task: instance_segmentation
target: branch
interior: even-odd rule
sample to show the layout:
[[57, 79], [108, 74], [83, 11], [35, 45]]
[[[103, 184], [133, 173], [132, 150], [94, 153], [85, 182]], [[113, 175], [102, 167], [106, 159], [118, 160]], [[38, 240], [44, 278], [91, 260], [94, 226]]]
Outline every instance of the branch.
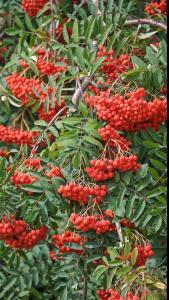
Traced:
[[91, 83], [92, 78], [91, 77], [91, 76], [87, 77], [86, 77], [83, 82], [81, 86], [81, 87], [78, 88], [75, 92], [72, 99], [72, 103], [76, 106], [78, 105], [80, 96], [81, 96], [82, 92], [84, 92]]
[[55, 38], [56, 25], [55, 18], [56, 11], [55, 10], [55, 4], [56, 6], [55, 0], [50, 0], [51, 12], [52, 21], [51, 22], [51, 29], [52, 37]]
[[124, 244], [123, 235], [122, 234], [122, 230], [121, 226], [119, 222], [116, 222], [116, 225], [115, 223], [117, 231], [119, 238], [121, 246], [121, 248]]
[[88, 286], [86, 278], [84, 278], [84, 289], [83, 300], [87, 300], [87, 294]]
[[158, 27], [165, 31], [167, 31], [167, 25], [163, 24], [164, 23], [159, 22], [149, 19], [144, 18], [142, 19], [137, 19], [127, 20], [125, 23], [126, 26], [130, 26], [142, 24], [147, 24]]

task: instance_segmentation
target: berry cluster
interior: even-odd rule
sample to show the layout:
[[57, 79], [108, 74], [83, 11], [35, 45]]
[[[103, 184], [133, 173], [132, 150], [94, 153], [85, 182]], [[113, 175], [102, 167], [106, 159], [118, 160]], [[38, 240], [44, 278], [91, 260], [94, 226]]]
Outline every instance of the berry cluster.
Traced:
[[[32, 99], [38, 100], [40, 98], [43, 103], [46, 99], [47, 95], [42, 91], [41, 87], [41, 83], [40, 79], [32, 78], [27, 78], [23, 76], [16, 72], [13, 73], [13, 74], [7, 77], [6, 76], [6, 81], [10, 90], [11, 90], [12, 94], [21, 101], [23, 106], [27, 105], [31, 98]], [[39, 96], [39, 97], [36, 96], [33, 90], [33, 87], [35, 91], [36, 90]], [[49, 91], [52, 92], [52, 91], [53, 90]]]
[[79, 255], [81, 255], [83, 252], [83, 250], [75, 249], [74, 250], [73, 246], [65, 246], [65, 243], [72, 243], [78, 245], [82, 247], [84, 247], [85, 241], [84, 237], [83, 239], [79, 234], [76, 234], [70, 231], [67, 231], [60, 235], [54, 235], [52, 238], [54, 242], [54, 244], [59, 250], [59, 254], [70, 253], [74, 252], [75, 253]]
[[108, 289], [106, 290], [97, 290], [97, 293], [99, 300], [123, 300], [120, 296], [118, 292], [113, 290], [114, 289]]
[[126, 156], [120, 156], [115, 158], [115, 160], [106, 159], [106, 158], [99, 160], [91, 160], [90, 163], [91, 167], [87, 167], [85, 170], [92, 179], [96, 181], [100, 181], [110, 179], [114, 177], [114, 175], [113, 171], [118, 170], [119, 172], [123, 172], [131, 171], [136, 172], [141, 166], [141, 164], [137, 163], [137, 159], [138, 159], [136, 155], [132, 155], [128, 157]]
[[137, 162], [138, 159], [136, 155], [132, 155], [128, 157], [126, 156], [122, 156], [116, 157], [116, 158], [113, 163], [114, 167], [114, 169], [124, 173], [128, 171], [132, 171], [131, 170], [136, 173], [141, 166], [142, 165]]
[[108, 143], [109, 146], [113, 148], [118, 148], [116, 149], [125, 151], [129, 149], [129, 147], [130, 143], [124, 138], [119, 135], [110, 125], [106, 125], [105, 127], [99, 129], [98, 132], [99, 133], [101, 137], [103, 142], [106, 144]]
[[[138, 266], [143, 266], [145, 265], [147, 260], [154, 255], [154, 252], [152, 250], [152, 246], [148, 244], [147, 245], [143, 245], [145, 246], [141, 245], [137, 246], [138, 254], [136, 264]], [[130, 255], [129, 258], [130, 260]]]
[[49, 0], [22, 0], [21, 6], [22, 8], [28, 16], [33, 17], [35, 17], [38, 13], [44, 6]]
[[146, 5], [145, 9], [146, 13], [153, 16], [154, 15], [156, 15], [160, 13], [160, 14], [167, 15], [167, 0], [161, 0], [158, 2], [151, 2], [151, 3]]
[[127, 293], [127, 296], [123, 297], [121, 297], [119, 293], [117, 291], [110, 288], [111, 289], [103, 290], [97, 290], [97, 293], [99, 300], [140, 300], [142, 299], [138, 296], [135, 296], [130, 292]]
[[[152, 250], [152, 246], [148, 244], [142, 245], [141, 244], [136, 246], [133, 248], [137, 248], [138, 253], [137, 258], [135, 265], [139, 267], [140, 266], [144, 266], [149, 258], [153, 256], [154, 254], [154, 252]], [[123, 253], [119, 258], [122, 260], [125, 260], [126, 259]], [[132, 256], [132, 251], [128, 256], [128, 260], [130, 261]]]
[[92, 179], [96, 181], [101, 181], [110, 179], [114, 177], [114, 172], [113, 174], [114, 168], [114, 162], [115, 161], [104, 158], [106, 159], [96, 160], [91, 160], [90, 163], [91, 167], [87, 167], [85, 170]]
[[0, 141], [1, 141], [8, 144], [14, 144], [18, 146], [25, 144], [31, 147], [33, 145], [34, 139], [35, 141], [39, 133], [35, 132], [23, 131], [19, 129], [12, 129], [12, 128], [1, 125], [0, 126]]
[[104, 217], [99, 215], [95, 216], [89, 216], [83, 217], [78, 214], [72, 213], [69, 220], [74, 225], [76, 229], [81, 231], [83, 232], [87, 232], [91, 230], [95, 231], [97, 235], [99, 235], [108, 231], [116, 231], [116, 227], [115, 226], [111, 224], [110, 220], [106, 220], [102, 218]]
[[53, 168], [49, 171], [47, 171], [46, 170], [45, 175], [51, 178], [58, 177], [64, 178], [63, 173], [62, 175], [61, 171], [59, 167], [51, 167]]
[[88, 203], [90, 199], [95, 203], [99, 203], [107, 193], [107, 187], [104, 185], [98, 186], [100, 185], [96, 185], [92, 188], [85, 186], [79, 185], [73, 182], [70, 183], [66, 185], [61, 185], [58, 190], [58, 193], [62, 195], [63, 198], [68, 198], [72, 201], [76, 201], [77, 202], [81, 205], [85, 204], [89, 204]]
[[[36, 52], [37, 57], [37, 61], [35, 63], [37, 68], [41, 75], [48, 75], [48, 76], [63, 72], [67, 67], [67, 61], [63, 58], [58, 58], [52, 59], [52, 53], [45, 50], [41, 48], [39, 48]], [[30, 66], [22, 59], [19, 61], [21, 66], [24, 68], [28, 68]], [[54, 59], [54, 64], [53, 62]]]
[[143, 88], [140, 88], [135, 91], [127, 95], [127, 98], [117, 94], [111, 97], [109, 92], [103, 92], [97, 96], [86, 96], [86, 102], [96, 108], [97, 114], [99, 120], [105, 120], [112, 127], [117, 130], [138, 132], [141, 130], [146, 130], [147, 128], [151, 128], [155, 130], [158, 130], [161, 124], [166, 121], [167, 115], [167, 100], [155, 99], [151, 102], [147, 102], [145, 99], [145, 92]]
[[38, 158], [29, 158], [25, 160], [24, 164], [27, 169], [30, 169], [37, 170], [41, 168], [41, 160]]
[[20, 185], [25, 184], [31, 184], [37, 180], [37, 178], [28, 174], [29, 173], [20, 173], [17, 171], [15, 171], [13, 175], [11, 177], [11, 183], [16, 184], [14, 185], [18, 188]]
[[9, 155], [9, 152], [6, 150], [0, 150], [0, 157], [5, 157], [6, 159]]
[[106, 56], [101, 67], [99, 69], [101, 72], [107, 75], [107, 79], [106, 81], [107, 83], [111, 83], [112, 80], [117, 79], [118, 75], [125, 72], [127, 69], [128, 68], [132, 67], [129, 56], [127, 54], [123, 54], [118, 57], [115, 57], [114, 54], [115, 54], [114, 50], [110, 50], [108, 53], [104, 46], [100, 46], [98, 51], [97, 54], [97, 58], [104, 56]]
[[[53, 118], [56, 113], [62, 109], [65, 105], [64, 101], [65, 100], [61, 99], [61, 104], [59, 105], [56, 98], [54, 100], [54, 106], [51, 104], [49, 104], [48, 114], [45, 109], [45, 102], [47, 98], [49, 98], [53, 91], [53, 88], [49, 87], [46, 87], [46, 89], [47, 93], [43, 92], [41, 87], [41, 83], [40, 79], [32, 78], [27, 78], [15, 72], [13, 74], [7, 77], [6, 76], [6, 81], [10, 90], [11, 90], [12, 94], [21, 101], [23, 106], [26, 106], [30, 100], [30, 99], [34, 99], [35, 101], [39, 101], [42, 103], [37, 111], [38, 115], [39, 113], [39, 118], [44, 120], [48, 122]], [[62, 115], [67, 113], [64, 111]]]
[[7, 245], [12, 249], [16, 249], [20, 250], [25, 249], [31, 249], [42, 240], [46, 239], [47, 232], [48, 230], [46, 226], [43, 226], [37, 229], [31, 230], [28, 229], [28, 225], [22, 220], [16, 220], [12, 215], [9, 219], [5, 218], [3, 218], [0, 224], [0, 240], [4, 241], [6, 245]]

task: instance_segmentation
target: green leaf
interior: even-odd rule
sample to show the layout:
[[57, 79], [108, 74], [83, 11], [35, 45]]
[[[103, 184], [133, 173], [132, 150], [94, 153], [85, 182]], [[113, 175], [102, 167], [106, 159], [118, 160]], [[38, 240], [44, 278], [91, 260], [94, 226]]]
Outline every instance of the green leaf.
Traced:
[[94, 18], [93, 16], [92, 21], [90, 20], [88, 25], [85, 31], [85, 37], [87, 44], [89, 42], [93, 31], [96, 20], [95, 16]]
[[129, 241], [127, 241], [125, 242], [124, 253], [126, 259], [127, 259], [131, 250], [131, 249]]
[[66, 23], [64, 23], [63, 28], [63, 36], [66, 43], [69, 44], [70, 40], [69, 42], [69, 37], [66, 25]]
[[108, 267], [103, 265], [99, 265], [101, 266], [98, 266], [94, 272], [93, 271], [92, 277], [96, 280], [98, 280], [101, 275], [107, 271]]
[[136, 190], [137, 192], [141, 191], [145, 188], [152, 182], [152, 178], [151, 175], [147, 174], [145, 178], [144, 176], [144, 179], [140, 180], [136, 185]]
[[96, 62], [91, 70], [91, 75], [93, 75], [98, 69], [102, 64], [103, 60], [104, 62], [105, 56], [101, 57], [96, 61]]
[[77, 44], [79, 40], [79, 31], [78, 22], [76, 18], [73, 24], [73, 31], [72, 38]]
[[103, 149], [103, 145], [97, 140], [92, 137], [88, 136], [86, 136], [82, 139], [85, 141], [86, 141], [91, 144], [96, 146], [100, 149]]
[[39, 76], [39, 72], [36, 66], [36, 64], [31, 61], [29, 61], [29, 65], [32, 70], [33, 71], [35, 75]]
[[137, 181], [145, 177], [146, 175], [147, 177], [148, 170], [148, 166], [149, 168], [148, 164], [144, 164], [140, 166], [142, 167], [137, 171], [136, 176], [136, 181]]
[[83, 69], [83, 72], [85, 68], [86, 68], [84, 60], [84, 56], [83, 49], [77, 45], [75, 52], [77, 60], [78, 63], [82, 71]]
[[8, 35], [13, 36], [20, 34], [22, 31], [21, 29], [11, 28], [7, 28], [9, 29], [6, 29], [5, 33]]
[[115, 269], [111, 270], [107, 277], [107, 289], [111, 288], [112, 284], [112, 281], [117, 271], [117, 268], [113, 268]]
[[152, 31], [154, 32], [149, 32], [144, 34], [142, 33], [137, 37], [142, 40], [147, 39], [148, 39], [152, 36], [158, 32], [156, 31]]
[[126, 207], [126, 216], [129, 220], [132, 214], [133, 209], [136, 198], [136, 194], [134, 193], [135, 194], [131, 194], [127, 202]]
[[42, 120], [38, 120], [33, 123], [37, 126], [41, 126], [46, 127], [48, 126], [48, 123], [46, 121]]
[[147, 47], [146, 49], [146, 53], [149, 60], [150, 64], [157, 66], [159, 65], [159, 62], [154, 51], [150, 48], [152, 47]]
[[140, 217], [144, 210], [146, 206], [146, 202], [141, 200], [139, 200], [139, 203], [138, 203], [134, 213], [133, 214], [132, 219], [131, 217], [131, 222], [133, 222], [133, 223]]
[[42, 297], [40, 293], [37, 289], [33, 288], [32, 289], [31, 287], [30, 292], [35, 298], [36, 299], [42, 299]]
[[75, 154], [72, 161], [73, 166], [75, 169], [79, 169], [81, 162], [81, 152], [79, 152]]
[[116, 274], [117, 278], [118, 278], [125, 275], [126, 274], [127, 274], [132, 270], [132, 266], [126, 266], [128, 267], [123, 267], [116, 272]]
[[142, 60], [136, 56], [132, 56], [132, 60], [133, 64], [134, 64], [139, 67], [143, 69], [144, 70], [148, 69], [147, 68], [147, 65], [145, 64], [143, 60]]
[[119, 254], [117, 250], [113, 247], [109, 247], [107, 250], [109, 254], [112, 261], [112, 263], [115, 259], [115, 258], [119, 257]]
[[150, 160], [154, 167], [155, 167], [161, 171], [164, 172], [166, 169], [166, 165], [165, 165], [161, 162], [159, 160], [151, 159]]
[[27, 29], [31, 31], [35, 31], [34, 30], [31, 19], [30, 18], [26, 13], [25, 16], [25, 21]]
[[133, 267], [136, 263], [138, 254], [138, 249], [136, 248], [134, 248], [131, 255], [131, 261]]
[[15, 285], [18, 280], [18, 277], [15, 277], [9, 281], [5, 287], [4, 285], [2, 292], [0, 294], [0, 299], [3, 299], [7, 291], [8, 291]]

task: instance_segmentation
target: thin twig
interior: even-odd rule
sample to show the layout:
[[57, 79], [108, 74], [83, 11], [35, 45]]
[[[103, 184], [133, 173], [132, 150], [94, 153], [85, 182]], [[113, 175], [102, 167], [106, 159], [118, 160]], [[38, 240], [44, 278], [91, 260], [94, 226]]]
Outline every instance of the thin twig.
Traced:
[[87, 289], [88, 287], [86, 278], [84, 276], [84, 289], [83, 300], [87, 300]]
[[153, 19], [141, 18], [143, 19], [138, 19], [126, 20], [126, 21], [124, 25], [129, 26], [137, 25], [142, 24], [147, 24], [161, 28], [163, 30], [167, 31], [167, 25], [163, 24], [163, 23], [152, 20]]
[[117, 222], [115, 223], [116, 227], [120, 242], [121, 246], [122, 248], [124, 244], [124, 242], [122, 233], [122, 229], [121, 226], [119, 222]]
[[51, 29], [52, 37], [55, 38], [56, 29], [55, 14], [56, 14], [55, 7], [56, 3], [55, 5], [55, 0], [50, 0], [51, 10], [51, 18], [52, 16], [51, 25]]

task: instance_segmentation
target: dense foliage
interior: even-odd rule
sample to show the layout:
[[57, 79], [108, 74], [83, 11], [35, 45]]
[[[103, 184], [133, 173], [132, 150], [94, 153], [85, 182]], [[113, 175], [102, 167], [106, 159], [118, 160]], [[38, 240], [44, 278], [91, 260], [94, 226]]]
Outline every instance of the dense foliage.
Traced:
[[161, 300], [166, 298], [166, 173], [167, 132], [166, 128], [167, 108], [166, 66], [167, 62], [166, 30], [167, 0], [161, 0], [157, 2], [116, 0], [82, 1], [64, 0], [60, 1], [50, 0], [0, 0], [0, 299], [6, 300], [31, 299], [71, 300], [75, 298], [81, 300]]

